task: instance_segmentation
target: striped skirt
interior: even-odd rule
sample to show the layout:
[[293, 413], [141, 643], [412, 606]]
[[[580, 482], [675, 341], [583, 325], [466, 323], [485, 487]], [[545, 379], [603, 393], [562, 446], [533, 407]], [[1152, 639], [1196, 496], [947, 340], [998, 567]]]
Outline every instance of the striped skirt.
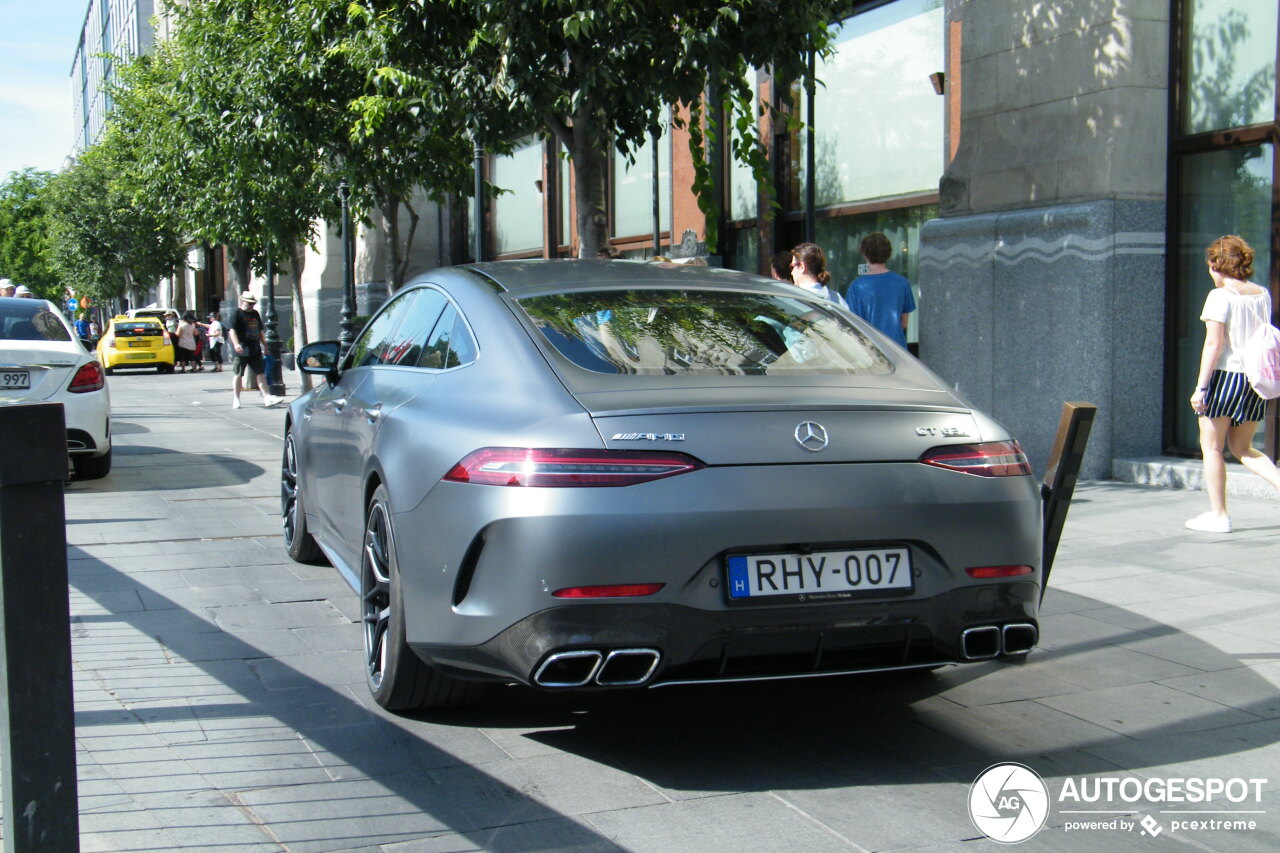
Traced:
[[1252, 389], [1245, 374], [1241, 373], [1215, 370], [1210, 380], [1204, 416], [1209, 418], [1230, 417], [1232, 426], [1237, 426], [1248, 421], [1262, 421], [1265, 413], [1266, 402]]

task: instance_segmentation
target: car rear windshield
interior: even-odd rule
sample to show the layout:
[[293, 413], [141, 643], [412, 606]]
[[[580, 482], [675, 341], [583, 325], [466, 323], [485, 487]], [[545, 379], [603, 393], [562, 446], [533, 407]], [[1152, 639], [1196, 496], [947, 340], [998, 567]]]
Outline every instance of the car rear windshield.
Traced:
[[893, 363], [866, 334], [826, 305], [804, 299], [759, 293], [713, 290], [609, 290], [527, 297], [518, 303], [556, 351], [576, 365], [598, 373], [655, 375], [688, 374], [772, 375], [793, 374], [856, 375], [892, 373]]
[[6, 299], [4, 307], [0, 311], [0, 340], [57, 341], [67, 341], [72, 340], [66, 327], [49, 309], [43, 300], [19, 299]]
[[160, 337], [163, 333], [163, 329], [157, 322], [128, 321], [126, 322], [116, 322], [113, 327], [115, 335], [119, 337]]

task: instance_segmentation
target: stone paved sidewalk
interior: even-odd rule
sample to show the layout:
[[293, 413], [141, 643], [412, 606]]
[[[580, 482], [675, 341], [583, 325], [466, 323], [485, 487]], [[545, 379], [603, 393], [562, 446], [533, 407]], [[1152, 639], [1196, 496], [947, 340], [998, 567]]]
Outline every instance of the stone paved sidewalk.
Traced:
[[1029, 764], [1056, 790], [1067, 776], [1237, 776], [1268, 778], [1254, 832], [1177, 832], [1153, 803], [1132, 804], [1129, 815], [1154, 815], [1165, 828], [1156, 840], [1130, 832], [1068, 832], [1060, 803], [1025, 851], [1157, 850], [1280, 850], [1280, 508], [1270, 501], [1236, 499], [1232, 508], [1238, 532], [1227, 537], [1188, 533], [1181, 522], [1202, 509], [1201, 494], [1113, 483], [1084, 483], [1077, 493], [1043, 613], [1043, 646], [1023, 665], [984, 664], [920, 674], [579, 696], [551, 696], [509, 687], [480, 709], [432, 717], [394, 717], [370, 705], [363, 682], [355, 596], [333, 570], [290, 563], [279, 537], [278, 469], [283, 412], [259, 408], [256, 392], [231, 411], [228, 375], [113, 375], [117, 467], [105, 481], [71, 484], [66, 496], [83, 850], [90, 851], [600, 851], [996, 850], [978, 835], [966, 810], [969, 786], [983, 768], [1005, 759]]

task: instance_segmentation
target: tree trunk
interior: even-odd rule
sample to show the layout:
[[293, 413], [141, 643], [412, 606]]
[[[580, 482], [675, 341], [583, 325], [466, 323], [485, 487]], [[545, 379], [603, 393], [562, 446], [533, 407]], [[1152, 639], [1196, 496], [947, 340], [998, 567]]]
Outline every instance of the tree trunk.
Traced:
[[[408, 201], [397, 197], [379, 195], [378, 212], [381, 220], [379, 230], [384, 244], [383, 265], [384, 277], [388, 284], [390, 293], [395, 293], [404, 285], [411, 256], [413, 240], [417, 229], [420, 217]], [[399, 219], [399, 214], [401, 206], [408, 212], [410, 219], [408, 231], [402, 236]]]
[[584, 111], [575, 117], [571, 130], [572, 140], [570, 155], [574, 168], [574, 191], [577, 210], [577, 225], [579, 241], [579, 258], [595, 258], [600, 249], [608, 244], [607, 189], [607, 177], [609, 162], [609, 150], [598, 130], [599, 124], [595, 113]]
[[398, 218], [400, 199], [392, 195], [384, 194], [378, 192], [379, 233], [383, 246], [383, 273], [390, 293], [395, 293], [403, 283], [397, 279], [397, 271], [400, 267], [401, 253], [400, 230]]
[[253, 256], [251, 250], [243, 246], [228, 246], [229, 261], [228, 266], [230, 272], [227, 297], [232, 305], [238, 306], [239, 293], [249, 289], [250, 279], [250, 269]]
[[[295, 354], [309, 342], [309, 338], [302, 294], [302, 278], [307, 247], [304, 242], [295, 243], [291, 265], [291, 292], [293, 307], [292, 323], [293, 327], [293, 345], [292, 352]], [[300, 381], [304, 392], [312, 389], [312, 379], [310, 374], [300, 373]]]

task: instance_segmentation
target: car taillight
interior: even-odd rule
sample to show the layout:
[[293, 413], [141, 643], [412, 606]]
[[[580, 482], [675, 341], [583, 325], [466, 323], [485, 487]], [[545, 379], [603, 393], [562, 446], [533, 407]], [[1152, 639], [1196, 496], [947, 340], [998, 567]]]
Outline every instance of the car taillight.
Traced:
[[1033, 567], [1026, 565], [1005, 565], [999, 566], [970, 567], [965, 570], [968, 575], [976, 579], [986, 579], [1021, 576], [1033, 573]]
[[646, 583], [642, 584], [599, 585], [565, 588], [552, 592], [553, 597], [578, 599], [584, 598], [627, 597], [639, 597], [652, 595], [663, 589], [664, 583]]
[[105, 387], [105, 375], [101, 366], [95, 360], [84, 364], [77, 370], [68, 387], [68, 391], [72, 393], [82, 393], [100, 390]]
[[443, 478], [448, 481], [488, 485], [534, 487], [606, 487], [625, 486], [672, 476], [700, 469], [706, 466], [692, 457], [676, 453], [571, 449], [484, 448], [471, 453], [453, 467]]
[[115, 338], [114, 334], [109, 334], [104, 337], [102, 344], [105, 348], [113, 348], [115, 345]]
[[1031, 474], [1031, 468], [1018, 442], [1013, 440], [969, 445], [960, 445], [936, 447], [925, 452], [918, 460], [922, 463], [938, 467], [986, 477], [1018, 476]]
[[163, 331], [163, 341], [165, 346], [171, 346], [172, 342], [170, 334], [168, 331]]

